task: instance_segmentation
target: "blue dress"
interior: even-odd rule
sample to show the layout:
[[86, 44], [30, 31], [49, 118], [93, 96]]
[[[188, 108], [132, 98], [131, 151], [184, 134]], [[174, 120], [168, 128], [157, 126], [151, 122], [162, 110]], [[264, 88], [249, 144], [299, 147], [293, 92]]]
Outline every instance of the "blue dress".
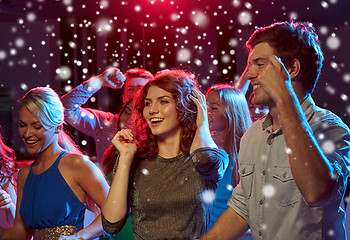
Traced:
[[227, 208], [227, 202], [231, 196], [232, 195], [232, 191], [235, 186], [236, 185], [232, 185], [232, 181], [233, 165], [231, 160], [230, 159], [229, 165], [226, 170], [222, 179], [218, 184], [218, 187], [215, 194], [215, 198], [212, 209], [211, 208], [210, 215], [210, 220], [208, 228], [209, 229], [212, 227], [215, 222], [219, 217]]
[[52, 165], [52, 166], [42, 173], [37, 175], [32, 173], [32, 164], [25, 183], [19, 212], [21, 217], [29, 229], [37, 229], [57, 227], [67, 225], [72, 226], [76, 226], [78, 231], [83, 228], [84, 216], [86, 205], [80, 201], [71, 189], [61, 174], [58, 168], [59, 161], [66, 152], [67, 151], [63, 151]]

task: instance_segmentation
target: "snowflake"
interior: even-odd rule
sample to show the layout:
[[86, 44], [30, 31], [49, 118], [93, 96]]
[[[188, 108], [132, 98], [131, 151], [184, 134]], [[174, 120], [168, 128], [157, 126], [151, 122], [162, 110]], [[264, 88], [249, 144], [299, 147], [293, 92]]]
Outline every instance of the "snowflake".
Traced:
[[242, 25], [246, 25], [250, 24], [252, 20], [252, 16], [250, 12], [246, 11], [242, 11], [238, 16], [238, 20]]
[[262, 193], [265, 198], [272, 198], [275, 194], [275, 188], [274, 186], [270, 184], [267, 184], [263, 186], [262, 189]]
[[335, 150], [335, 146], [334, 142], [330, 141], [330, 140], [326, 141], [321, 145], [321, 147], [325, 154], [332, 154]]
[[209, 24], [209, 20], [208, 16], [204, 13], [200, 11], [194, 11], [193, 10], [191, 19], [193, 23], [197, 26], [201, 28], [204, 28], [208, 26]]
[[65, 66], [61, 66], [61, 67], [56, 69], [56, 74], [58, 74], [58, 75], [61, 80], [66, 80], [68, 79], [72, 76], [72, 72], [69, 67]]
[[335, 36], [335, 34], [333, 34], [327, 39], [326, 43], [327, 47], [331, 50], [335, 50], [339, 49], [339, 48], [341, 44], [339, 37]]
[[149, 173], [148, 169], [144, 168], [140, 171], [146, 176], [150, 175], [149, 174]]
[[202, 200], [206, 203], [210, 203], [214, 202], [215, 198], [215, 192], [212, 190], [204, 190], [206, 191], [202, 192], [201, 196]]

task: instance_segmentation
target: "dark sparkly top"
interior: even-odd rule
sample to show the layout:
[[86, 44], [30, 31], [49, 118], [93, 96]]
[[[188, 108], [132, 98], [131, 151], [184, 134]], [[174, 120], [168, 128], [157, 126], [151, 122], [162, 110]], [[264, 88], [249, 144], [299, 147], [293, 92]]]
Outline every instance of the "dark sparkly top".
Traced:
[[[221, 149], [209, 148], [201, 148], [196, 150], [189, 156], [184, 154], [168, 159], [158, 156], [152, 160], [141, 160], [135, 159], [132, 167], [132, 171], [130, 175], [129, 198], [128, 200], [132, 215], [132, 222], [135, 239], [190, 239], [199, 238], [206, 232], [209, 221], [209, 211], [212, 205], [212, 199], [210, 198], [217, 188], [217, 183], [221, 179], [228, 164], [228, 157], [225, 151]], [[103, 217], [102, 221], [104, 229], [110, 233], [116, 233], [122, 228], [126, 220], [127, 215], [124, 220], [114, 223], [109, 222]]]

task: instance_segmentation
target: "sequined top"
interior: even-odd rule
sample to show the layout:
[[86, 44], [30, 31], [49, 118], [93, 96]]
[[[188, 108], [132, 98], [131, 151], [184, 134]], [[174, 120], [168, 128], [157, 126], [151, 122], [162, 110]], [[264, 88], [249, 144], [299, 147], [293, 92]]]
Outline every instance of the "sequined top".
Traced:
[[32, 173], [32, 165], [31, 167], [25, 183], [19, 212], [21, 217], [29, 229], [37, 229], [48, 228], [66, 225], [71, 226], [76, 226], [78, 231], [83, 228], [84, 216], [86, 207], [84, 203], [81, 202], [71, 189], [61, 174], [58, 168], [58, 165], [61, 158], [66, 152], [64, 151], [59, 156], [53, 164], [45, 171], [37, 175]]
[[[129, 204], [131, 209], [133, 230], [135, 239], [190, 239], [199, 238], [206, 232], [209, 221], [209, 212], [212, 205], [212, 197], [216, 190], [218, 181], [222, 178], [228, 164], [228, 157], [225, 151], [221, 149], [207, 148], [202, 148], [194, 151], [190, 156], [183, 154], [173, 158], [168, 159], [158, 156], [152, 160], [141, 160], [135, 159], [132, 166], [133, 171], [130, 175], [129, 198]], [[106, 231], [112, 233], [119, 231], [123, 225], [125, 220], [115, 223], [110, 223], [103, 217], [102, 223]]]

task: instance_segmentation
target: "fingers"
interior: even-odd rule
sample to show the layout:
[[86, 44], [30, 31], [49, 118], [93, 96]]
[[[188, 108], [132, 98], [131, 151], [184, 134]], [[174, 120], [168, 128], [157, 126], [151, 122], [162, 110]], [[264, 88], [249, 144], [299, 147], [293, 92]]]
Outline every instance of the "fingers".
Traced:
[[113, 137], [112, 142], [115, 146], [119, 143], [129, 143], [134, 141], [134, 138], [132, 133], [131, 130], [127, 129], [122, 129], [121, 131], [117, 132], [117, 134]]
[[1, 189], [0, 195], [1, 193], [0, 198], [0, 209], [8, 208], [11, 207], [12, 199], [8, 193], [6, 191], [2, 190]]
[[271, 55], [269, 58], [271, 65], [270, 63], [269, 67], [270, 65], [278, 68], [279, 69], [283, 69], [284, 72], [288, 74], [288, 71], [281, 59], [281, 58], [275, 55]]
[[117, 68], [108, 68], [103, 74], [105, 80], [109, 85], [110, 87], [115, 88], [121, 88], [123, 85], [125, 81], [125, 78], [123, 73]]
[[194, 89], [193, 87], [192, 92], [195, 96], [194, 97], [191, 93], [191, 95], [189, 95], [190, 99], [198, 106], [202, 107], [202, 108], [206, 109], [206, 104], [205, 95], [196, 89]]

